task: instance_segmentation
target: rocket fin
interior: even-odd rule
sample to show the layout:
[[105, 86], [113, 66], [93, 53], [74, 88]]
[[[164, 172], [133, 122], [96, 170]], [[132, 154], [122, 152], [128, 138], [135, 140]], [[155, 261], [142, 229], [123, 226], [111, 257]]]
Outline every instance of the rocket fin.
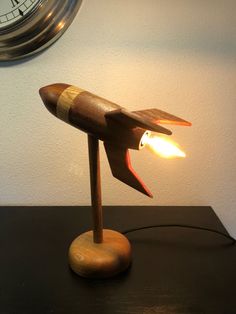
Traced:
[[109, 123], [109, 119], [116, 121], [123, 124], [128, 127], [132, 128], [135, 127], [139, 127], [152, 131], [169, 135], [173, 134], [172, 133], [171, 131], [157, 124], [152, 122], [149, 117], [141, 116], [143, 115], [137, 114], [140, 112], [130, 112], [126, 110], [123, 108], [120, 109], [111, 111], [106, 113], [105, 116]]
[[150, 121], [155, 124], [169, 124], [187, 126], [191, 126], [191, 123], [187, 121], [168, 113], [158, 109], [153, 108], [153, 109], [142, 110], [138, 111], [134, 111], [133, 113], [137, 115], [141, 118], [146, 119]]
[[113, 144], [109, 142], [104, 142], [105, 149], [113, 176], [142, 193], [150, 197], [153, 197], [151, 193], [142, 181], [138, 176], [133, 169], [131, 165], [130, 157], [128, 149], [116, 146]]

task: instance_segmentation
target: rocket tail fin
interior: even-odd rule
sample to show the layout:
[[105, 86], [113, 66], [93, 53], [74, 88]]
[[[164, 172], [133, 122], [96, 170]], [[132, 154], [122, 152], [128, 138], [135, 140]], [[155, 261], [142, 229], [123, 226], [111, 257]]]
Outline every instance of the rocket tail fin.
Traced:
[[165, 134], [167, 135], [171, 135], [172, 133], [171, 131], [155, 123], [150, 119], [135, 112], [130, 112], [122, 108], [120, 109], [111, 111], [106, 113], [105, 116], [108, 121], [116, 121], [130, 128], [139, 127], [152, 131]]
[[137, 111], [135, 111], [131, 112], [135, 114], [138, 116], [143, 119], [146, 119], [150, 121], [155, 124], [169, 124], [187, 126], [191, 126], [191, 123], [178, 117], [158, 109], [154, 108], [153, 109], [149, 109]]
[[133, 169], [131, 165], [130, 157], [128, 149], [116, 146], [111, 143], [107, 142], [104, 142], [105, 149], [113, 176], [124, 183], [132, 187], [142, 193], [150, 197], [152, 197], [151, 193], [142, 181], [138, 176]]

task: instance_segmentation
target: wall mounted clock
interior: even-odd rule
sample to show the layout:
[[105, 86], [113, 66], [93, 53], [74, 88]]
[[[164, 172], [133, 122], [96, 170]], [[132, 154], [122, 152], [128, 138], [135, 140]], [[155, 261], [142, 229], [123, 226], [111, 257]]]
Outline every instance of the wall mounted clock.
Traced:
[[65, 0], [61, 1], [55, 0], [0, 0], [0, 61], [13, 60], [32, 55], [47, 47], [60, 37], [72, 22], [81, 4], [82, 0]]

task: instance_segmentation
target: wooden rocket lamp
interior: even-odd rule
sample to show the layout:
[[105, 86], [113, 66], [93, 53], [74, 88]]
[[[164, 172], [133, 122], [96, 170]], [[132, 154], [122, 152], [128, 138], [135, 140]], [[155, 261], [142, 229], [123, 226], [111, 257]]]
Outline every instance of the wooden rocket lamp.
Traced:
[[40, 95], [46, 107], [53, 115], [88, 134], [89, 159], [90, 169], [91, 196], [93, 215], [93, 231], [86, 232], [75, 239], [72, 243], [69, 249], [69, 262], [70, 266], [74, 272], [84, 277], [95, 278], [105, 278], [113, 276], [127, 269], [131, 262], [131, 247], [127, 238], [118, 232], [111, 230], [103, 229], [99, 152], [99, 140], [103, 141], [113, 176], [137, 190], [152, 198], [151, 193], [134, 171], [131, 165], [128, 149], [140, 149], [146, 146], [167, 158], [174, 155], [178, 157], [184, 157], [185, 155], [177, 146], [160, 136], [152, 135], [151, 132], [166, 134], [171, 136], [171, 131], [158, 124], [173, 124], [190, 126], [191, 123], [170, 114], [157, 109], [152, 109], [130, 112], [116, 104], [74, 86], [63, 84], [53, 84], [40, 89]]

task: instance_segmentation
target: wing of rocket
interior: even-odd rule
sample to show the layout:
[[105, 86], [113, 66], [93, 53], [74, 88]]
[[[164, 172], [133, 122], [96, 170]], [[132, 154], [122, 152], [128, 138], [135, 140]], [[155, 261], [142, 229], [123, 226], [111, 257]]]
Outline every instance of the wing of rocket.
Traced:
[[133, 169], [131, 165], [130, 157], [128, 149], [116, 146], [111, 143], [107, 142], [104, 142], [104, 144], [108, 159], [113, 176], [130, 186], [139, 191], [150, 197], [152, 197], [151, 193], [142, 181], [138, 176]]
[[191, 123], [180, 118], [163, 111], [158, 109], [152, 108], [154, 109], [150, 109], [138, 111], [136, 111], [132, 112], [141, 118], [146, 119], [150, 121], [155, 124], [171, 124], [176, 125], [191, 126]]
[[141, 112], [141, 111], [134, 112], [130, 112], [122, 108], [120, 109], [111, 111], [106, 113], [105, 116], [109, 123], [109, 119], [113, 120], [125, 125], [126, 126], [131, 128], [135, 127], [139, 127], [152, 131], [169, 135], [173, 134], [172, 133], [171, 131], [159, 125], [155, 122], [152, 121], [148, 116], [146, 117], [143, 115], [137, 114]]

